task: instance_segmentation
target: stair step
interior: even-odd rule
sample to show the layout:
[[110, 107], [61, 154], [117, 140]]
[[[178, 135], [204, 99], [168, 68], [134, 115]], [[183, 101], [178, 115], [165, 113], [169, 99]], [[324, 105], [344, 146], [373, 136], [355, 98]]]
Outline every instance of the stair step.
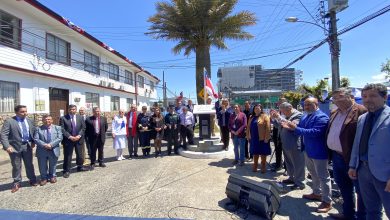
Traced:
[[202, 145], [189, 145], [188, 148], [189, 151], [200, 152], [213, 152], [222, 151], [224, 147], [223, 144], [219, 144], [217, 145], [206, 146]]

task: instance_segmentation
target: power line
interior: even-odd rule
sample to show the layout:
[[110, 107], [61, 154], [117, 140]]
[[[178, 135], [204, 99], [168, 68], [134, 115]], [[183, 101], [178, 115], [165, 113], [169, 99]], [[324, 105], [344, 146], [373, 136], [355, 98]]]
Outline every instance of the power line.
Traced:
[[306, 11], [311, 17], [314, 21], [314, 22], [318, 23], [318, 22], [306, 7], [302, 2], [301, 0], [298, 0], [303, 7]]
[[[390, 11], [390, 5], [388, 5], [380, 10], [360, 20], [359, 21], [344, 28], [337, 33], [337, 35], [341, 35], [349, 31], [354, 29], [359, 26], [379, 16], [384, 14], [389, 11]], [[289, 67], [295, 63], [302, 59], [309, 54], [327, 42], [328, 42], [329, 38], [325, 38], [325, 39], [321, 41], [321, 42], [314, 46], [309, 50], [291, 62], [284, 67], [282, 68], [284, 69]]]

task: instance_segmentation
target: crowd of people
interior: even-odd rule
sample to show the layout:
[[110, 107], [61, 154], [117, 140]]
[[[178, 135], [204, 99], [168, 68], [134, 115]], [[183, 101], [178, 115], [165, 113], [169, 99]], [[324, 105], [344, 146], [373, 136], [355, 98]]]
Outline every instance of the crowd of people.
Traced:
[[[102, 115], [99, 107], [93, 107], [91, 116], [86, 116], [85, 108], [80, 108], [77, 115], [77, 105], [69, 105], [67, 114], [61, 117], [58, 125], [53, 124], [53, 117], [49, 114], [43, 115], [41, 126], [35, 127], [34, 123], [27, 117], [27, 107], [23, 105], [18, 105], [14, 108], [16, 116], [6, 119], [1, 130], [0, 140], [4, 149], [9, 155], [11, 160], [13, 184], [11, 189], [13, 193], [20, 189], [22, 180], [21, 172], [23, 163], [31, 186], [44, 185], [57, 182], [56, 170], [62, 143], [63, 159], [63, 178], [69, 178], [71, 173], [71, 163], [74, 150], [76, 157], [77, 172], [94, 170], [95, 166], [106, 167], [104, 160], [104, 148], [108, 126], [107, 118]], [[187, 149], [187, 144], [193, 144], [193, 132], [195, 124], [194, 114], [188, 109], [193, 109], [192, 103], [184, 107], [179, 103], [180, 108], [175, 110], [175, 106], [169, 106], [168, 112], [164, 117], [159, 107], [151, 107], [152, 114], [147, 112], [147, 106], [142, 106], [142, 112], [138, 113], [134, 103], [128, 112], [122, 109], [113, 117], [111, 133], [113, 138], [113, 148], [117, 151], [116, 160], [132, 159], [138, 156], [138, 145], [142, 150], [143, 156], [150, 157], [151, 145], [151, 140], [153, 140], [155, 151], [155, 157], [162, 156], [161, 148], [163, 139], [167, 139], [168, 145], [167, 155], [171, 155], [173, 150], [177, 155], [179, 146]], [[37, 146], [36, 153], [40, 175], [39, 183], [35, 174], [33, 162], [33, 150]], [[125, 158], [123, 154], [124, 148], [128, 148], [129, 157]], [[91, 163], [85, 164], [87, 155]]]
[[[312, 193], [302, 195], [304, 199], [313, 200], [321, 202], [316, 211], [320, 213], [326, 213], [332, 208], [331, 189], [331, 179], [328, 164], [332, 165], [333, 177], [339, 189], [343, 199], [342, 212], [328, 214], [335, 219], [382, 219], [382, 208], [390, 218], [390, 165], [389, 161], [390, 151], [390, 107], [386, 106], [387, 98], [387, 88], [382, 84], [367, 84], [362, 90], [362, 97], [363, 105], [356, 103], [350, 89], [346, 88], [340, 88], [332, 92], [332, 100], [337, 109], [333, 110], [329, 116], [320, 110], [318, 100], [313, 97], [307, 97], [304, 101], [304, 112], [299, 112], [284, 98], [280, 98], [277, 110], [272, 110], [267, 115], [260, 104], [253, 104], [251, 110], [249, 101], [245, 103], [244, 111], [241, 112], [239, 104], [229, 107], [227, 99], [222, 99], [215, 103], [218, 121], [221, 131], [222, 142], [227, 146], [230, 131], [234, 147], [235, 159], [233, 163], [242, 166], [246, 161], [250, 162], [253, 157], [252, 171], [257, 172], [259, 157], [261, 174], [266, 172], [266, 157], [271, 154], [270, 139], [274, 141], [276, 160], [272, 170], [276, 171], [285, 166], [288, 178], [283, 180], [282, 184], [291, 185], [291, 190], [302, 190], [306, 187], [305, 182], [305, 167], [308, 171], [312, 182]], [[271, 133], [271, 123], [273, 128]], [[249, 153], [247, 147], [249, 143]]]
[[[356, 103], [350, 89], [340, 88], [332, 92], [332, 100], [337, 108], [328, 116], [320, 110], [318, 100], [313, 97], [307, 97], [304, 101], [304, 112], [297, 111], [285, 98], [280, 98], [277, 108], [266, 113], [260, 104], [245, 102], [244, 107], [236, 104], [232, 105], [221, 95], [215, 105], [216, 114], [211, 119], [211, 133], [215, 135], [214, 123], [218, 124], [224, 149], [228, 150], [231, 138], [234, 148], [234, 165], [241, 166], [252, 161], [252, 172], [259, 172], [263, 173], [267, 172], [267, 156], [271, 155], [270, 141], [274, 142], [276, 162], [272, 170], [276, 171], [284, 167], [288, 177], [281, 182], [290, 186], [292, 190], [303, 190], [306, 186], [305, 181], [306, 177], [305, 173], [306, 167], [312, 180], [312, 193], [303, 195], [304, 199], [320, 201], [317, 212], [326, 213], [332, 208], [331, 189], [331, 179], [328, 166], [331, 162], [333, 169], [333, 177], [341, 193], [343, 200], [343, 212], [329, 215], [336, 219], [381, 219], [383, 206], [387, 216], [390, 217], [390, 150], [389, 146], [390, 136], [390, 108], [385, 104], [387, 99], [387, 88], [381, 84], [368, 84], [362, 90], [363, 105]], [[1, 143], [10, 156], [14, 181], [11, 191], [16, 192], [21, 186], [21, 170], [23, 161], [30, 184], [34, 186], [38, 185], [33, 164], [33, 148], [37, 146], [36, 154], [40, 173], [40, 185], [56, 182], [56, 168], [62, 142], [64, 152], [63, 177], [68, 178], [70, 174], [73, 151], [76, 152], [77, 171], [93, 170], [95, 166], [106, 167], [104, 160], [104, 146], [108, 127], [107, 120], [101, 113], [99, 107], [94, 107], [92, 116], [85, 116], [85, 109], [81, 108], [76, 115], [77, 108], [74, 104], [69, 106], [67, 115], [61, 117], [59, 125], [54, 125], [52, 115], [45, 115], [42, 119], [43, 126], [34, 127], [33, 122], [27, 118], [27, 107], [19, 104], [15, 109], [16, 116], [5, 121], [1, 131]], [[194, 144], [194, 131], [196, 120], [193, 113], [194, 106], [190, 101], [184, 106], [179, 99], [175, 105], [170, 105], [165, 116], [159, 107], [151, 107], [149, 114], [147, 105], [142, 107], [142, 112], [138, 113], [136, 105], [132, 105], [128, 113], [122, 108], [112, 121], [113, 148], [117, 151], [116, 160], [132, 159], [138, 157], [138, 146], [142, 149], [143, 157], [150, 157], [152, 139], [155, 157], [162, 156], [161, 147], [163, 139], [167, 141], [167, 154], [177, 153], [180, 147], [186, 149], [188, 144]], [[87, 154], [91, 163], [86, 167], [84, 163]], [[127, 147], [129, 156], [125, 159], [123, 150]], [[207, 104], [211, 104], [211, 99], [207, 99]]]

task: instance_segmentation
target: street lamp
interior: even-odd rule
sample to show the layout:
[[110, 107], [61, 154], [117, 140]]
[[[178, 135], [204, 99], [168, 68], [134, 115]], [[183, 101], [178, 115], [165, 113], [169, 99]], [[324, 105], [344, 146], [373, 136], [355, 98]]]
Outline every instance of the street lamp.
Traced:
[[305, 23], [314, 25], [322, 29], [323, 29], [326, 34], [328, 33], [328, 30], [324, 27], [316, 23], [312, 22], [299, 20], [297, 17], [289, 17], [285, 19], [286, 22], [290, 22], [293, 23], [297, 22], [301, 23]]
[[316, 23], [312, 22], [299, 20], [298, 18], [294, 17], [289, 17], [285, 19], [288, 22], [296, 22], [305, 23], [309, 24], [314, 25], [322, 29], [327, 36], [330, 49], [331, 56], [332, 76], [332, 91], [334, 91], [338, 88], [340, 87], [339, 61], [339, 51], [340, 53], [337, 31], [337, 27], [336, 12], [334, 11], [330, 11], [329, 13], [330, 23], [329, 30], [324, 27]]

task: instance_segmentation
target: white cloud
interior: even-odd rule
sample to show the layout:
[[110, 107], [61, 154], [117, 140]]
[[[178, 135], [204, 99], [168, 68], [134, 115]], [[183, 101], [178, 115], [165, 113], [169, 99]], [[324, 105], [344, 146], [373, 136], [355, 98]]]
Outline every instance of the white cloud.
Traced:
[[380, 74], [373, 75], [372, 78], [374, 81], [374, 83], [382, 82], [386, 81], [386, 73], [378, 73]]

